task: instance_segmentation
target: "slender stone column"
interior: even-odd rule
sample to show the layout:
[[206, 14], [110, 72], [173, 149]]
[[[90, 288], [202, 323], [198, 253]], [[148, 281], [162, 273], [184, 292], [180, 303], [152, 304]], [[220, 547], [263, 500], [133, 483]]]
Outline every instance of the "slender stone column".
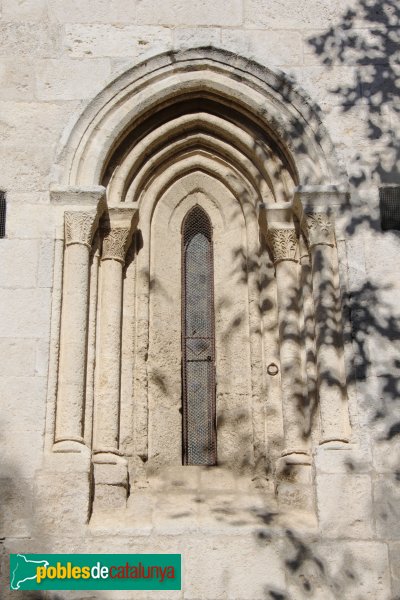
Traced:
[[286, 204], [260, 205], [259, 222], [271, 252], [276, 272], [282, 399], [284, 442], [284, 449], [276, 464], [276, 490], [279, 506], [283, 511], [297, 509], [312, 517], [314, 511], [310, 446], [310, 436], [307, 393], [305, 379], [303, 355], [304, 349], [301, 337], [300, 298], [301, 293], [300, 284], [299, 243], [298, 233], [294, 223], [291, 205]]
[[86, 384], [85, 413], [85, 417], [84, 438], [86, 444], [90, 449], [92, 445], [93, 423], [94, 385], [96, 351], [97, 306], [98, 298], [98, 276], [100, 257], [100, 236], [98, 231], [94, 239], [91, 257], [90, 272], [90, 281], [88, 327], [88, 340], [87, 361]]
[[293, 222], [290, 205], [260, 205], [260, 225], [272, 254], [276, 272], [277, 287], [281, 375], [284, 428], [284, 450], [282, 455], [301, 454], [308, 454], [308, 441], [307, 436], [305, 384], [302, 366], [302, 351], [300, 335], [299, 302], [299, 268], [298, 235]]
[[119, 454], [119, 433], [121, 338], [123, 270], [125, 256], [138, 220], [138, 209], [129, 207], [110, 207], [107, 223], [105, 223], [101, 261], [101, 297], [100, 301], [101, 311], [99, 346], [99, 354], [97, 364], [99, 374], [95, 413], [94, 450], [95, 454], [104, 453]]
[[79, 445], [83, 444], [83, 416], [84, 406], [88, 308], [89, 294], [89, 266], [90, 250], [94, 233], [97, 227], [100, 211], [100, 198], [95, 196], [91, 207], [74, 207], [64, 213], [65, 225], [64, 278], [63, 283], [58, 390], [56, 413], [55, 442], [54, 451], [79, 451]]
[[300, 266], [301, 270], [300, 279], [301, 303], [301, 327], [303, 342], [304, 377], [307, 383], [308, 399], [307, 405], [309, 430], [308, 435], [312, 435], [313, 418], [316, 410], [318, 400], [317, 387], [316, 362], [315, 337], [314, 309], [312, 293], [311, 276], [311, 266], [310, 257], [306, 242], [302, 234], [299, 239], [300, 243]]
[[328, 203], [337, 200], [335, 192], [328, 194], [313, 194], [298, 192], [295, 201], [296, 211], [300, 218], [302, 227], [310, 249], [312, 269], [312, 284], [314, 304], [316, 352], [317, 356], [317, 381], [321, 420], [321, 436], [320, 443], [333, 442], [348, 442], [350, 431], [346, 394], [344, 356], [341, 320], [340, 292], [337, 286], [337, 263], [334, 220], [334, 214]]
[[95, 399], [94, 438], [94, 477], [95, 483], [94, 510], [122, 507], [126, 502], [128, 482], [127, 462], [119, 448], [120, 410], [121, 353], [122, 300], [123, 296], [123, 270], [126, 254], [139, 217], [137, 208], [119, 206], [109, 208], [108, 215], [103, 227], [103, 244], [101, 262], [100, 322], [98, 360], [96, 367], [98, 371]]

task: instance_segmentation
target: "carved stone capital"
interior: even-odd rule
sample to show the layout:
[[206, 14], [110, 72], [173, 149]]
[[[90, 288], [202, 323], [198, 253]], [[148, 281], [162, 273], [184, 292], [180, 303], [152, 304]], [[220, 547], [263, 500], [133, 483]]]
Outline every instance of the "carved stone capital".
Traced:
[[279, 262], [288, 260], [291, 261], [297, 261], [298, 257], [297, 255], [298, 243], [298, 239], [296, 231], [294, 228], [280, 228], [272, 227], [267, 230], [266, 240], [272, 252], [274, 264]]
[[66, 246], [77, 244], [84, 245], [90, 248], [98, 221], [98, 214], [97, 210], [90, 210], [86, 211], [67, 211], [64, 213], [65, 233], [65, 242]]
[[102, 260], [108, 260], [112, 259], [124, 263], [128, 242], [130, 235], [130, 229], [124, 228], [115, 228], [105, 233], [103, 239], [103, 243]]
[[308, 212], [308, 211], [303, 214], [302, 226], [310, 248], [317, 245], [328, 245], [333, 247], [335, 243], [334, 218], [333, 214], [328, 214], [324, 212]]
[[124, 208], [117, 207], [109, 209], [108, 217], [103, 225], [103, 239], [102, 260], [115, 260], [124, 264], [126, 254], [138, 221], [138, 210], [133, 208]]

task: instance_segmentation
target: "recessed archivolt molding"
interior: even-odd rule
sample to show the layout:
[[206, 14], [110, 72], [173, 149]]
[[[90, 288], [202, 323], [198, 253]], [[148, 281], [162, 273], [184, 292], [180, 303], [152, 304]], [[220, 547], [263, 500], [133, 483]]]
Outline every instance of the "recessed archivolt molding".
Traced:
[[[257, 191], [256, 195], [261, 202], [263, 198], [275, 201], [268, 187], [259, 184], [256, 177], [257, 173], [251, 173], [252, 167], [251, 163], [248, 164], [249, 173], [242, 167], [246, 166], [246, 160], [243, 158], [243, 164], [227, 161], [225, 155], [216, 152], [216, 146], [209, 147], [205, 144], [196, 144], [187, 148], [176, 155], [169, 156], [165, 161], [161, 161], [153, 171], [149, 173], [146, 168], [140, 179], [143, 186], [140, 190], [140, 193], [135, 194], [136, 189], [135, 182], [133, 182], [132, 189], [128, 190], [127, 199], [134, 201], [135, 197], [139, 202], [147, 189], [155, 178], [162, 175], [163, 171], [175, 165], [175, 179], [180, 177], [179, 171], [182, 161], [188, 157], [202, 156], [214, 161], [216, 169], [216, 176], [219, 177], [221, 169], [217, 170], [217, 165], [231, 173], [230, 178], [241, 178]], [[228, 187], [230, 182], [227, 182]]]
[[298, 87], [295, 83], [282, 73], [275, 73], [268, 69], [229, 52], [208, 48], [190, 50], [162, 54], [132, 68], [108, 85], [86, 108], [76, 121], [64, 133], [53, 173], [54, 183], [72, 186], [90, 186], [100, 184], [107, 165], [116, 149], [128, 133], [162, 108], [192, 98], [212, 99], [227, 111], [231, 108], [251, 119], [265, 132], [266, 139], [279, 146], [281, 153], [285, 158], [297, 185], [339, 185], [347, 181], [337, 162], [333, 146], [320, 118], [318, 109]]
[[[204, 209], [211, 221], [214, 232], [221, 234], [226, 228], [226, 222], [223, 211], [216, 192], [216, 183], [220, 186], [224, 186], [220, 182], [215, 182], [208, 174], [195, 171], [186, 175], [183, 179], [178, 181], [167, 190], [166, 197], [170, 196], [174, 203], [170, 212], [168, 223], [168, 227], [174, 234], [179, 236], [181, 234], [183, 221], [188, 213], [197, 205]], [[184, 188], [185, 185], [192, 187], [192, 191], [186, 192]], [[185, 184], [182, 189], [181, 183]]]
[[[197, 153], [180, 156], [178, 161], [174, 160], [168, 165], [163, 164], [160, 168], [160, 172], [155, 174], [150, 185], [143, 194], [138, 204], [142, 223], [148, 213], [152, 215], [159, 200], [166, 194], [168, 189], [179, 180], [184, 180], [185, 176], [195, 172], [207, 174], [211, 178], [220, 182], [232, 195], [237, 200], [238, 208], [246, 219], [249, 213], [254, 217], [256, 209], [256, 202], [259, 195], [257, 191], [243, 175], [229, 164], [219, 163], [212, 154], [208, 156]], [[224, 214], [223, 207], [219, 205], [222, 214]]]
[[[254, 137], [241, 128], [219, 117], [205, 113], [183, 115], [161, 126], [137, 143], [115, 170], [108, 185], [108, 195], [114, 202], [123, 201], [135, 201], [148, 172], [160, 161], [200, 141], [210, 149], [214, 148], [216, 153], [231, 159], [236, 166], [241, 169], [245, 168], [257, 183], [262, 196], [268, 197], [272, 194], [277, 202], [290, 199], [293, 189], [293, 182], [281, 160], [271, 150], [260, 143], [255, 142]], [[131, 188], [127, 194], [127, 187]]]

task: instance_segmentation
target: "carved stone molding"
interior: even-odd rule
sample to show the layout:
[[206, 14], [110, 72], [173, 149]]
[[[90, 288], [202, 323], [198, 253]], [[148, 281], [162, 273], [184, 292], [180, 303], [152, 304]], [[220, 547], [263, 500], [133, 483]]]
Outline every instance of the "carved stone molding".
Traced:
[[98, 218], [97, 211], [67, 211], [64, 213], [65, 231], [65, 240], [66, 246], [74, 244], [79, 244], [84, 245], [90, 248], [97, 224]]
[[318, 245], [328, 245], [333, 247], [335, 244], [334, 217], [333, 216], [323, 212], [305, 212], [303, 218], [303, 227], [308, 243], [310, 247]]
[[266, 237], [267, 242], [272, 252], [274, 264], [275, 263], [286, 260], [297, 261], [297, 255], [298, 239], [297, 234], [294, 228], [269, 228]]

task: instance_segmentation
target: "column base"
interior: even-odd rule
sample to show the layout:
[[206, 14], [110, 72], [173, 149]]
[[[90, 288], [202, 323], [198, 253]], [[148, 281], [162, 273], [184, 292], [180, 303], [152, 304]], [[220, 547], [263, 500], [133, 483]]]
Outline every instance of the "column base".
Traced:
[[84, 449], [86, 446], [83, 438], [77, 438], [73, 439], [59, 440], [54, 443], [52, 448], [52, 452], [57, 453], [75, 453], [80, 454], [85, 451]]
[[341, 438], [328, 438], [320, 440], [319, 445], [322, 446], [328, 446], [332, 448], [341, 449], [345, 447], [349, 446], [350, 441], [348, 437], [345, 437]]
[[42, 469], [35, 473], [35, 524], [39, 533], [43, 534], [62, 529], [69, 531], [87, 524], [90, 516], [92, 491], [91, 462], [91, 454], [89, 448], [79, 443], [79, 448], [54, 452], [50, 452], [45, 455]]
[[94, 455], [93, 460], [94, 484], [94, 496], [93, 511], [101, 511], [113, 509], [125, 508], [127, 500], [129, 487], [128, 468], [127, 460], [124, 458], [115, 454], [107, 453], [99, 453]]
[[292, 453], [284, 456], [278, 459], [276, 465], [276, 492], [278, 500], [279, 508], [285, 511], [300, 511], [315, 514], [315, 510], [313, 484], [311, 458], [308, 454]]

